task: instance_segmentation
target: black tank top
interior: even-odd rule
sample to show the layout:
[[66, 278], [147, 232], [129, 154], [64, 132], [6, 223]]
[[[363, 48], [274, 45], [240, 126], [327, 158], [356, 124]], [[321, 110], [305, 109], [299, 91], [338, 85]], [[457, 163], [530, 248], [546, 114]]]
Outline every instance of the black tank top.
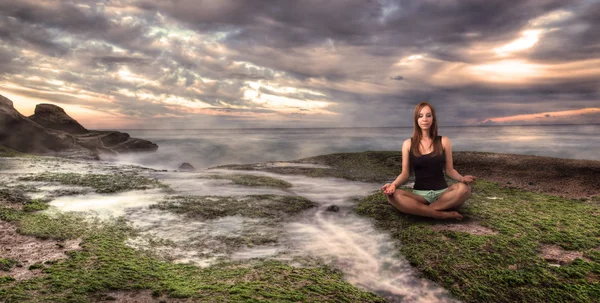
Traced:
[[[445, 152], [443, 151], [440, 155], [432, 156], [432, 153], [427, 154], [417, 157], [414, 155], [411, 148], [410, 155], [410, 164], [415, 173], [415, 183], [413, 188], [417, 190], [439, 190], [447, 188], [448, 186], [444, 177], [444, 170], [446, 161], [445, 158]], [[441, 136], [437, 136], [436, 140], [441, 140]]]

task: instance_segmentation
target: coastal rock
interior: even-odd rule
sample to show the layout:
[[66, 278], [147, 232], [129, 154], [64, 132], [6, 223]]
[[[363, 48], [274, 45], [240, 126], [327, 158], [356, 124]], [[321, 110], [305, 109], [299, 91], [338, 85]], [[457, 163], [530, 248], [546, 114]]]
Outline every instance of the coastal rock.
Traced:
[[51, 129], [64, 131], [71, 134], [83, 134], [88, 133], [88, 130], [86, 129], [74, 119], [67, 115], [65, 111], [61, 107], [51, 104], [37, 104], [33, 115], [28, 118], [44, 127]]
[[331, 205], [325, 210], [333, 212], [338, 212], [339, 210], [339, 206], [335, 205]]
[[179, 170], [184, 171], [194, 171], [195, 169], [191, 164], [187, 163], [182, 163], [179, 168]]
[[134, 152], [153, 152], [158, 149], [158, 145], [147, 140], [135, 138], [131, 138], [129, 134], [116, 131], [90, 131], [86, 134], [75, 136], [77, 143], [87, 148], [96, 150], [100, 153], [117, 155], [115, 154]]
[[39, 104], [35, 110], [35, 114], [28, 118], [22, 115], [15, 109], [11, 100], [0, 95], [0, 145], [22, 152], [38, 154], [47, 154], [64, 157], [90, 159], [98, 159], [98, 154], [111, 155], [133, 152], [153, 152], [158, 149], [158, 145], [146, 140], [130, 137], [129, 134], [116, 131], [98, 131], [88, 130], [71, 117], [60, 107], [50, 104]]
[[12, 101], [0, 95], [0, 145], [19, 151], [29, 153], [49, 153], [76, 147], [76, 141], [73, 136], [65, 132], [58, 130], [52, 130], [44, 127], [19, 113], [14, 107]]

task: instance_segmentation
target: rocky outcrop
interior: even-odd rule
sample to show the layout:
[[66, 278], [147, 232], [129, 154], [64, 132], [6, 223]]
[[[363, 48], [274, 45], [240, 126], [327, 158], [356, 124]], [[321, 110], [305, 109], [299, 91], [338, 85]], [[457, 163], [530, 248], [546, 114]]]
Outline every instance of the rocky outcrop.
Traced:
[[89, 131], [86, 129], [74, 119], [67, 115], [65, 111], [61, 107], [51, 104], [38, 104], [35, 109], [34, 115], [28, 117], [29, 119], [46, 128], [64, 131], [71, 134], [85, 134]]
[[100, 154], [116, 155], [121, 153], [138, 152], [153, 152], [158, 149], [158, 145], [143, 139], [132, 138], [126, 133], [115, 131], [100, 131], [88, 130], [71, 117], [60, 107], [50, 104], [40, 104], [36, 106], [34, 115], [27, 117], [20, 114], [14, 107], [12, 101], [0, 95], [0, 145], [22, 152], [38, 154], [51, 154], [62, 156], [81, 158], [96, 158]]
[[19, 113], [14, 107], [12, 101], [0, 95], [0, 144], [18, 151], [29, 153], [49, 153], [76, 147], [76, 141], [73, 136], [65, 132], [48, 129], [38, 124]]
[[153, 152], [158, 149], [158, 145], [149, 141], [130, 137], [129, 134], [116, 131], [90, 131], [86, 134], [75, 136], [78, 144], [87, 148], [96, 150], [101, 153], [114, 154], [134, 152]]

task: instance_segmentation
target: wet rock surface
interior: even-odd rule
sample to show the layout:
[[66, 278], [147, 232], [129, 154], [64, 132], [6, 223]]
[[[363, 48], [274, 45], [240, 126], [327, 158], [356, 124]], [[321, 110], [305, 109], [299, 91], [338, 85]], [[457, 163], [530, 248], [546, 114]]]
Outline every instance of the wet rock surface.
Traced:
[[328, 206], [326, 210], [332, 212], [338, 212], [339, 210], [339, 206], [335, 205], [332, 205]]

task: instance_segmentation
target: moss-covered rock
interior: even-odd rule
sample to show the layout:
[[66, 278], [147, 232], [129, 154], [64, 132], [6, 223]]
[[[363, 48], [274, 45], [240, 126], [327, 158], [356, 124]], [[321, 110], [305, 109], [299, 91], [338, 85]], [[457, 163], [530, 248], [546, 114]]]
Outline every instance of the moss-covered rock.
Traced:
[[239, 215], [252, 218], [269, 218], [275, 220], [280, 220], [286, 217], [316, 206], [316, 204], [305, 198], [296, 196], [260, 195], [249, 195], [251, 196], [237, 197], [203, 196], [180, 196], [172, 197], [167, 200], [151, 206], [151, 208], [155, 208], [174, 212], [184, 214], [191, 217], [199, 216], [206, 219], [212, 219], [220, 217]]
[[87, 221], [83, 215], [74, 213], [59, 213], [53, 214], [36, 213], [32, 214], [22, 215], [18, 218], [19, 224], [18, 232], [25, 235], [35, 236], [42, 239], [49, 239], [60, 240], [75, 239], [80, 237], [89, 232], [91, 227], [90, 222]]
[[7, 203], [22, 204], [30, 200], [25, 196], [24, 191], [18, 188], [1, 188], [0, 191], [0, 201]]
[[18, 261], [11, 259], [0, 258], [0, 270], [5, 271], [10, 271], [18, 262]]
[[[504, 188], [494, 183], [479, 180], [470, 199], [460, 210], [467, 222], [476, 219], [480, 224], [498, 232], [490, 235], [473, 235], [466, 232], [430, 229], [441, 221], [402, 214], [389, 204], [383, 194], [378, 192], [361, 200], [356, 210], [359, 214], [373, 218], [378, 227], [388, 231], [398, 240], [400, 252], [428, 278], [438, 282], [466, 302], [592, 302], [600, 297], [600, 285], [597, 278], [600, 274], [599, 254], [597, 249], [600, 245], [600, 207], [576, 200], [569, 200], [552, 196]], [[564, 249], [583, 252], [584, 257], [559, 267], [551, 266], [541, 255], [541, 244], [556, 244]]]
[[48, 202], [47, 200], [39, 199], [32, 199], [24, 204], [23, 206], [23, 210], [29, 212], [39, 211], [44, 210], [49, 208]]
[[228, 174], [224, 175], [215, 175], [203, 176], [199, 178], [216, 179], [224, 179], [233, 181], [234, 184], [245, 186], [262, 187], [288, 188], [293, 186], [288, 182], [275, 178], [264, 176], [257, 176], [245, 174]]
[[132, 190], [140, 190], [154, 188], [162, 188], [169, 191], [168, 186], [156, 180], [133, 174], [116, 173], [114, 174], [89, 174], [67, 173], [47, 173], [49, 172], [32, 176], [19, 178], [20, 181], [30, 181], [55, 182], [67, 185], [72, 185], [90, 187], [99, 193], [111, 193]]
[[[297, 268], [275, 261], [251, 263], [223, 263], [204, 269], [189, 265], [171, 263], [160, 260], [149, 253], [136, 250], [126, 245], [125, 241], [134, 231], [121, 219], [95, 226], [85, 226], [81, 244], [82, 250], [68, 252], [69, 258], [36, 266], [42, 271], [43, 276], [21, 281], [10, 279], [0, 280], [0, 302], [94, 302], [106, 297], [107, 293], [117, 291], [132, 291], [149, 290], [154, 297], [185, 298], [200, 302], [254, 302], [265, 301], [288, 302], [384, 302], [385, 300], [371, 293], [362, 291], [344, 281], [341, 273], [325, 266], [310, 268]], [[57, 225], [69, 225], [73, 223], [70, 218], [56, 217], [57, 222], [67, 220]], [[33, 235], [44, 236], [45, 232], [37, 232]], [[22, 213], [26, 217], [33, 217], [33, 214]]]
[[311, 164], [327, 166], [330, 168], [311, 167], [281, 166], [269, 166], [252, 164], [240, 165], [227, 165], [214, 167], [220, 169], [249, 170], [258, 170], [281, 174], [305, 175], [311, 177], [332, 177], [343, 178], [354, 181], [373, 182], [383, 182], [391, 178], [395, 178], [401, 171], [401, 152], [391, 151], [368, 151], [356, 153], [339, 153], [306, 158], [295, 161], [289, 163]]

